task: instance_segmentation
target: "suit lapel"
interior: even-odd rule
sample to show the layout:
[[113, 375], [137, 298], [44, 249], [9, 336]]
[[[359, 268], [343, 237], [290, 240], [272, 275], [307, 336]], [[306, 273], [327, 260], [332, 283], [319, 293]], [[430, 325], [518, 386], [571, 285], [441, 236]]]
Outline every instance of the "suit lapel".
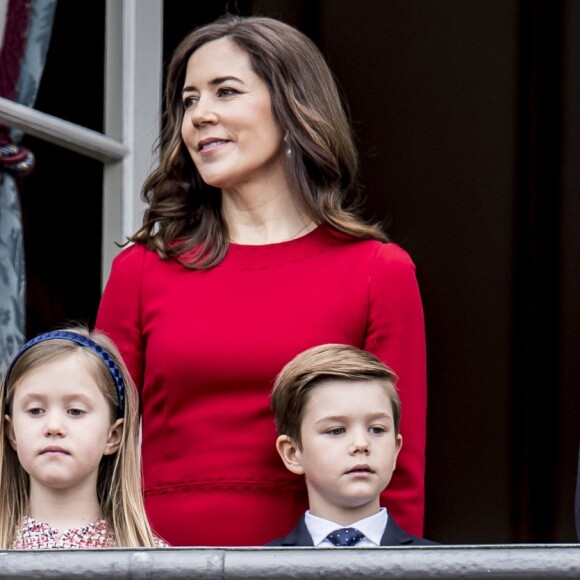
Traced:
[[312, 538], [306, 526], [304, 515], [303, 515], [295, 527], [282, 541], [281, 546], [314, 546]]
[[392, 516], [389, 515], [386, 528], [381, 539], [380, 546], [390, 546], [411, 544], [413, 540], [413, 537], [404, 531], [397, 525]]

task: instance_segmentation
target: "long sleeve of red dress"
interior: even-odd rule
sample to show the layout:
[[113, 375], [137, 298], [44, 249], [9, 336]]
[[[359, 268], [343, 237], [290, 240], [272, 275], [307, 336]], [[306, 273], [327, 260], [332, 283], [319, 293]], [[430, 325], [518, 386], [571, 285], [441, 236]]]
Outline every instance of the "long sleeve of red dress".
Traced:
[[[145, 503], [153, 529], [173, 546], [261, 545], [288, 532], [308, 506], [303, 479], [286, 471], [275, 449], [276, 434], [268, 397], [276, 375], [286, 363], [302, 350], [324, 343], [350, 344], [373, 352], [397, 373], [401, 400], [403, 447], [392, 479], [381, 501], [404, 530], [420, 536], [423, 528], [426, 403], [426, 374], [423, 312], [412, 259], [398, 245], [353, 239], [318, 228], [304, 237], [284, 243], [261, 246], [231, 245], [223, 262], [211, 270], [191, 271], [174, 261], [165, 261], [139, 244], [125, 249], [115, 260], [102, 298], [96, 326], [114, 338], [139, 388], [142, 416], [142, 451]], [[203, 522], [203, 534], [198, 531], [197, 522]]]
[[402, 405], [401, 428], [403, 444], [394, 475], [387, 489], [382, 494], [383, 503], [401, 527], [414, 535], [422, 536], [423, 526], [425, 445], [426, 441], [426, 359], [423, 312], [417, 283], [415, 277], [415, 268], [409, 257], [397, 246], [383, 245], [377, 254], [371, 272], [369, 286], [369, 323], [363, 346], [392, 368], [399, 377], [397, 388]]

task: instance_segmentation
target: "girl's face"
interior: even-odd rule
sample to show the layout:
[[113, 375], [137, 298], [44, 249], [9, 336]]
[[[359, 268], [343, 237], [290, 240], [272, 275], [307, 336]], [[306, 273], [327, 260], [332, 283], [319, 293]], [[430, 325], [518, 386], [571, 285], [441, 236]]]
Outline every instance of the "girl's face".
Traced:
[[102, 457], [116, 452], [122, 439], [123, 419], [113, 421], [110, 407], [94, 378], [84, 357], [77, 353], [68, 355], [31, 371], [24, 375], [16, 387], [12, 404], [12, 413], [10, 417], [6, 416], [8, 438], [24, 469], [30, 476], [30, 496], [41, 490], [73, 490], [95, 493], [99, 466]]
[[286, 184], [283, 160], [282, 133], [272, 111], [271, 100], [267, 86], [252, 69], [247, 54], [230, 40], [225, 37], [203, 45], [193, 53], [188, 62], [182, 95], [185, 110], [182, 125], [182, 138], [201, 177], [208, 184], [226, 191], [234, 191], [248, 185], [261, 188], [278, 189]]

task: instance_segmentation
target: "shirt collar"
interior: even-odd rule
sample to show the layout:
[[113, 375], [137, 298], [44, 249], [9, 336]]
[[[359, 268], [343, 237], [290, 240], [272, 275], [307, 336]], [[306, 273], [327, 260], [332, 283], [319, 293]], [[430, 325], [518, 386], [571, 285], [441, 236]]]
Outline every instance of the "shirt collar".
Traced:
[[318, 546], [327, 541], [326, 536], [331, 532], [337, 529], [347, 527], [356, 528], [365, 535], [365, 539], [367, 539], [374, 545], [379, 546], [387, 524], [388, 519], [388, 515], [385, 508], [380, 508], [379, 512], [373, 515], [352, 523], [347, 526], [313, 515], [308, 509], [305, 514], [305, 524], [312, 538], [314, 546]]

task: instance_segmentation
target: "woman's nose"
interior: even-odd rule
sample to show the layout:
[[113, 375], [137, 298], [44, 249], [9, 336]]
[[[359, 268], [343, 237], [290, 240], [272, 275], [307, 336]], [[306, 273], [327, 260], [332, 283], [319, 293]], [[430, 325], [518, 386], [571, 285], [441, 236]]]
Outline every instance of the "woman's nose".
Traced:
[[193, 125], [197, 127], [206, 124], [215, 123], [217, 120], [217, 116], [211, 100], [209, 97], [204, 96], [200, 96], [196, 104], [191, 109], [191, 120]]

